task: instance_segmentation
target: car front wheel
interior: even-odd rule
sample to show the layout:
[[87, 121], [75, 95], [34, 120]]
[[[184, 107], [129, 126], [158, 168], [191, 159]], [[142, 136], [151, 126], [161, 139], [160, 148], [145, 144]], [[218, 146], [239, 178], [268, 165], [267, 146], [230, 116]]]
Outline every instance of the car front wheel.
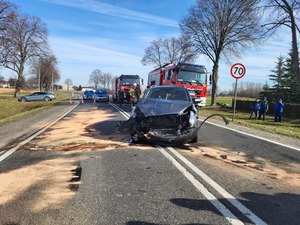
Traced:
[[29, 101], [25, 98], [22, 98], [21, 101], [22, 102], [26, 102]]
[[49, 97], [45, 97], [44, 100], [46, 101], [50, 101], [51, 99]]

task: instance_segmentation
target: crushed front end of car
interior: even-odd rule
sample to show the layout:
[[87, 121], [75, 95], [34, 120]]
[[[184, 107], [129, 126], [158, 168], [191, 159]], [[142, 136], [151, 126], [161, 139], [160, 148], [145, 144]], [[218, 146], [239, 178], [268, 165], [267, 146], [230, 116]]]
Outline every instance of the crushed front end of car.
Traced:
[[191, 102], [183, 101], [173, 101], [158, 99], [140, 99], [133, 111], [132, 111], [130, 119], [118, 125], [118, 131], [127, 130], [132, 138], [136, 138], [146, 140], [158, 144], [172, 146], [183, 144], [187, 142], [196, 142], [197, 140], [198, 127], [200, 126], [198, 119], [198, 112], [196, 107]]

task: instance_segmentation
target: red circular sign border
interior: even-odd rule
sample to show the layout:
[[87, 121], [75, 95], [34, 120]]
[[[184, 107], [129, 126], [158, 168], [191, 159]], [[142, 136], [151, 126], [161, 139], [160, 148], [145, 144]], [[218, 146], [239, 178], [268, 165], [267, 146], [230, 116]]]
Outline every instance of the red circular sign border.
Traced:
[[[241, 63], [236, 63], [232, 65], [230, 69], [231, 76], [235, 78], [235, 79], [239, 79], [243, 77], [246, 73], [246, 67]], [[244, 74], [242, 76], [238, 77], [237, 78], [234, 74], [233, 76], [232, 69], [234, 66], [235, 66], [238, 65], [242, 66], [244, 70]]]

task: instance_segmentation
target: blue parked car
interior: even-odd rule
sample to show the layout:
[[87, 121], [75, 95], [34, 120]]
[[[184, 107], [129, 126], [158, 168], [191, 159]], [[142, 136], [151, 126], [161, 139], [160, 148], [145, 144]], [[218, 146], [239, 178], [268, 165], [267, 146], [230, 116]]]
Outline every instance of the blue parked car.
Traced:
[[94, 94], [95, 94], [93, 90], [86, 90], [85, 92], [84, 90], [83, 99], [94, 99]]
[[95, 91], [95, 95], [94, 97], [96, 101], [100, 101], [109, 102], [109, 95], [105, 89], [98, 89]]

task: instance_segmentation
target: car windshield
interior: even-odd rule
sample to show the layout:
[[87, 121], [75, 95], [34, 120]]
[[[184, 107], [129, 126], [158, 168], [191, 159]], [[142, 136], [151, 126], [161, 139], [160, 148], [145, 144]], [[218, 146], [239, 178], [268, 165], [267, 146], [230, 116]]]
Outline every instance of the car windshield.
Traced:
[[106, 91], [104, 90], [98, 90], [94, 93], [99, 94], [106, 94]]
[[203, 86], [207, 84], [206, 83], [207, 80], [205, 72], [198, 72], [190, 71], [180, 70], [178, 74], [178, 75], [177, 79], [179, 83], [188, 84], [194, 84]]
[[139, 84], [139, 79], [133, 79], [127, 78], [123, 78], [122, 81], [122, 85], [127, 86], [132, 86], [134, 83]]
[[95, 93], [93, 91], [85, 91], [86, 95], [87, 94]]
[[154, 89], [149, 89], [145, 94], [144, 98], [161, 99], [170, 100], [185, 101], [189, 101], [189, 99], [187, 95], [187, 92], [182, 89], [176, 88], [152, 88]]

